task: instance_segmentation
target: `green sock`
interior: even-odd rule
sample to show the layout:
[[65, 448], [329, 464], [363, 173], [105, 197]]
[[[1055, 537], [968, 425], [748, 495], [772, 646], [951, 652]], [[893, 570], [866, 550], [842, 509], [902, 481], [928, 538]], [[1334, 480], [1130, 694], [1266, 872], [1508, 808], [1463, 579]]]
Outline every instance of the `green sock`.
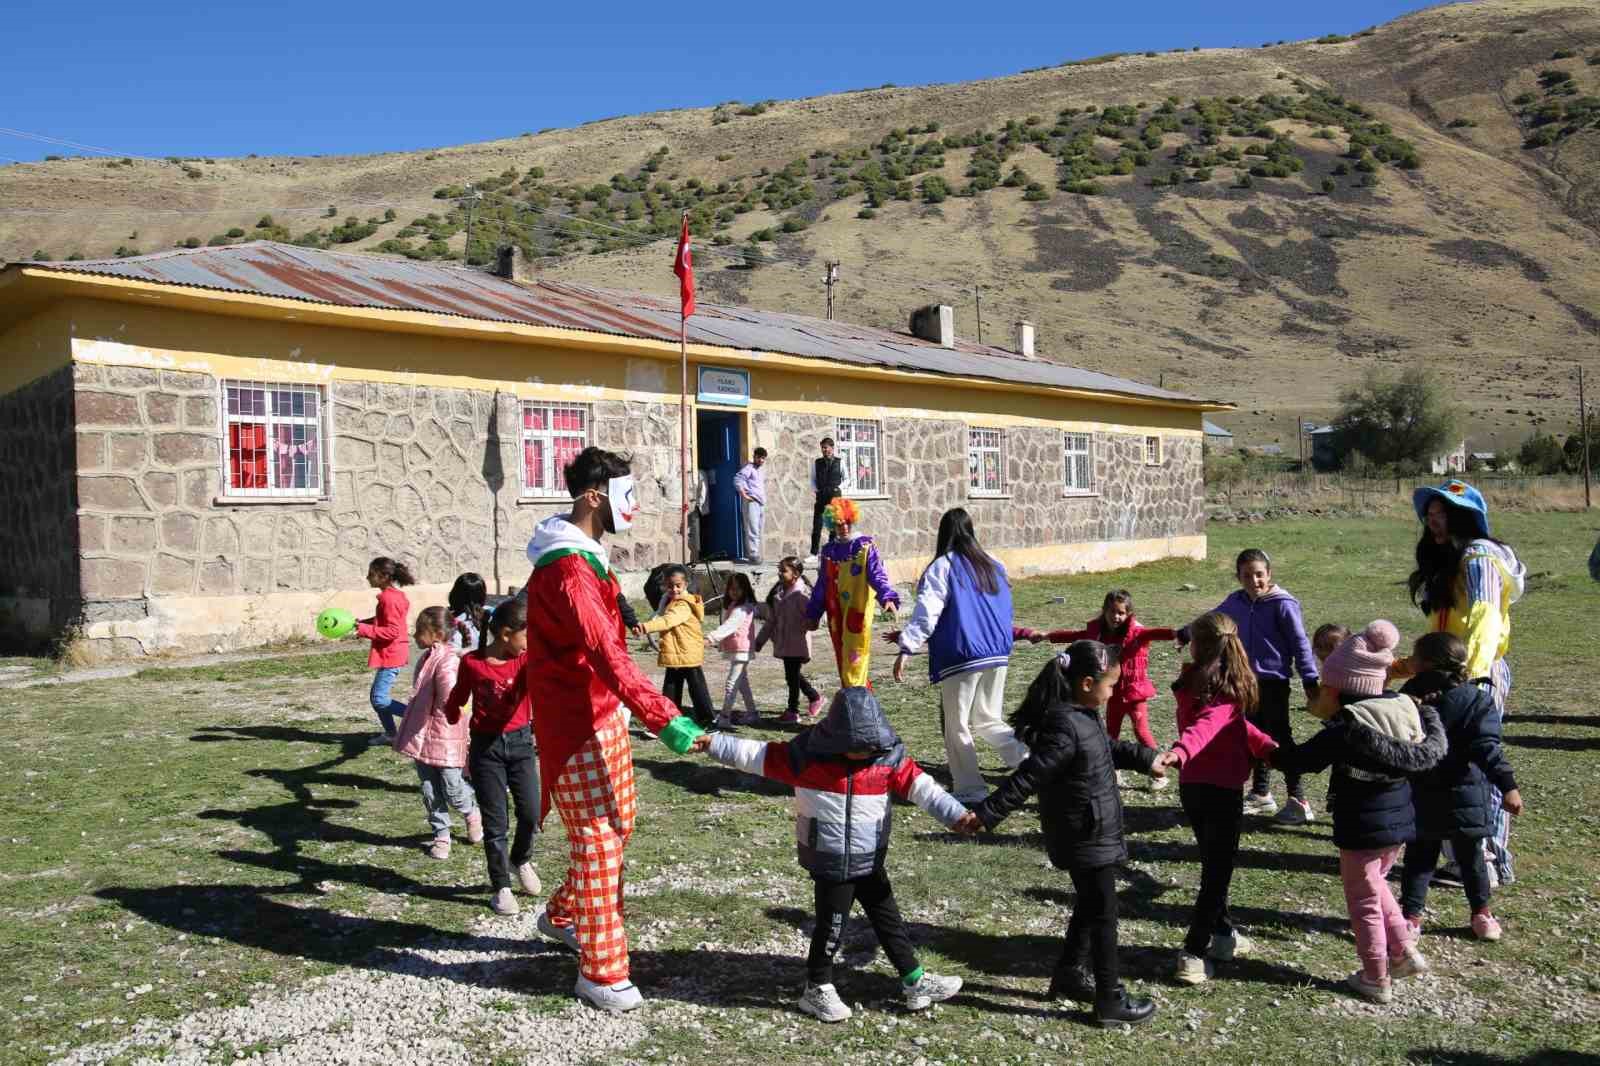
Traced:
[[924, 968], [919, 965], [916, 969], [907, 974], [902, 977], [902, 982], [905, 987], [909, 987], [913, 986], [919, 982], [923, 976]]

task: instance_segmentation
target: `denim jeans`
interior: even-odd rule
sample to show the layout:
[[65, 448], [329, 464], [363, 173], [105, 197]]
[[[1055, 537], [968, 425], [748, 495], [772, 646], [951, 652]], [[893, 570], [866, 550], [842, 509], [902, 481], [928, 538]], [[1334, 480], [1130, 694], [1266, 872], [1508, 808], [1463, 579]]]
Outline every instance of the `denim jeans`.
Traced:
[[403, 716], [407, 708], [407, 703], [391, 699], [390, 693], [394, 683], [402, 668], [398, 667], [385, 667], [375, 671], [370, 693], [371, 704], [376, 712], [383, 730], [386, 735], [392, 738], [397, 732], [397, 719]]
[[420, 780], [422, 797], [429, 825], [436, 837], [449, 836], [451, 825], [450, 811], [452, 807], [464, 817], [470, 816], [477, 808], [473, 787], [464, 779], [462, 767], [442, 767], [416, 762], [415, 766]]
[[[537, 831], [541, 789], [536, 748], [528, 725], [499, 735], [472, 734], [470, 738], [469, 763], [483, 822], [485, 856], [491, 885], [494, 890], [511, 887], [512, 869], [529, 861]], [[517, 827], [508, 853], [507, 844], [509, 828], [508, 790], [517, 820]]]

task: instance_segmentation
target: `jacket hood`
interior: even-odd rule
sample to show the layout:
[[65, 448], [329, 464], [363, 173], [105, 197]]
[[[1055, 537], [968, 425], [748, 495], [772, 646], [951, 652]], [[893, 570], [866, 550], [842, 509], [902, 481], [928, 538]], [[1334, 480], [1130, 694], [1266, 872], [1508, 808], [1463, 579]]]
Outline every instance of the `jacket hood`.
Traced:
[[1487, 556], [1500, 564], [1504, 575], [1504, 584], [1509, 603], [1516, 603], [1525, 592], [1527, 569], [1509, 545], [1489, 540], [1473, 540], [1465, 547], [1464, 558], [1469, 559], [1475, 556]]
[[798, 734], [789, 744], [790, 761], [797, 772], [810, 760], [841, 757], [850, 752], [870, 751], [875, 756], [861, 764], [896, 764], [905, 758], [904, 745], [888, 721], [872, 690], [863, 687], [849, 687], [838, 690], [823, 721]]
[[690, 611], [696, 619], [703, 620], [705, 611], [703, 598], [697, 594], [690, 593], [678, 598], [687, 604]]
[[1427, 706], [1420, 707], [1408, 696], [1389, 693], [1345, 707], [1340, 715], [1348, 722], [1347, 734], [1352, 756], [1350, 771], [1356, 778], [1372, 780], [1415, 775], [1431, 769], [1446, 754], [1446, 741], [1442, 723], [1436, 710]]
[[1265, 603], [1277, 601], [1287, 601], [1298, 602], [1297, 597], [1281, 586], [1276, 585], [1254, 602]]
[[581, 554], [589, 558], [598, 570], [609, 571], [609, 561], [605, 548], [570, 522], [571, 515], [556, 515], [545, 519], [537, 525], [527, 548], [528, 559], [537, 569], [542, 560], [554, 554], [557, 558], [567, 554]]

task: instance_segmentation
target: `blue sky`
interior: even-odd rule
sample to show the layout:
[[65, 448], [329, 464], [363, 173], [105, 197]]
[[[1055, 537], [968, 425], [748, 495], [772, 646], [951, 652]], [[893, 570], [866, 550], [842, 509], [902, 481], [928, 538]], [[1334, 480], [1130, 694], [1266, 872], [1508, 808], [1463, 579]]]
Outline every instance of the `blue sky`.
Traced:
[[[792, 98], [891, 83], [905, 85], [978, 79], [1111, 51], [1247, 45], [1360, 30], [1424, 5], [1393, 0], [1355, 0], [1322, 6], [1283, 0], [1144, 0], [1140, 3], [1082, 2], [828, 4], [783, 2], [705, 5], [538, 1], [517, 5], [281, 1], [275, 4], [11, 0], [0, 55], [8, 86], [0, 105], [0, 126], [140, 155], [330, 154], [401, 150], [477, 141], [637, 112], [708, 105], [732, 99]], [[0, 156], [28, 161], [69, 150], [0, 133]], [[825, 10], [833, 22], [795, 20]]]

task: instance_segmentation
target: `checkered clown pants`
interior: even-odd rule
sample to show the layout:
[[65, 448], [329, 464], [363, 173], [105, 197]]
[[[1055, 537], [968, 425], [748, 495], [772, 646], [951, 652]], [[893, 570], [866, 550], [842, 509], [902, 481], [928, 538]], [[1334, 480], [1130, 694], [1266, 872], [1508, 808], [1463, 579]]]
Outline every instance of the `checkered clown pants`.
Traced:
[[610, 716], [569, 761], [553, 786], [553, 800], [569, 839], [569, 867], [564, 881], [547, 902], [547, 914], [559, 926], [575, 925], [580, 950], [579, 971], [584, 978], [606, 986], [629, 978], [628, 948], [623, 918], [623, 852], [636, 819], [637, 799], [629, 739], [620, 713]]

